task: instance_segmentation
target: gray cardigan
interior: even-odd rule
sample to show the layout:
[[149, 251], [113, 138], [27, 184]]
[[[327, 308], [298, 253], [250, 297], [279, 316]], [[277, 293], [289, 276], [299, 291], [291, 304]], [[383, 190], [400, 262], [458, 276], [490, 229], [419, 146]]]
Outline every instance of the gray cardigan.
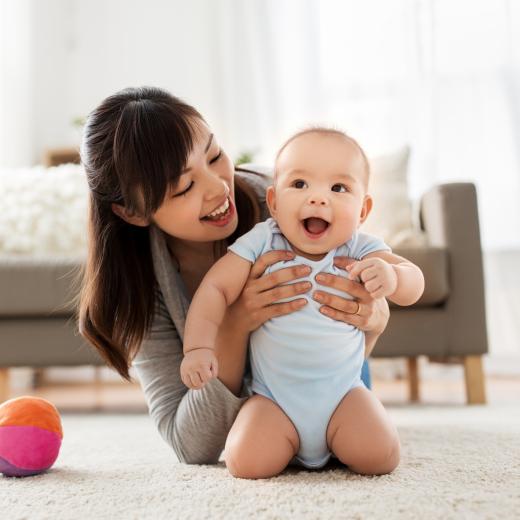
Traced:
[[[163, 438], [173, 449], [181, 462], [199, 464], [216, 463], [224, 447], [227, 435], [239, 410], [248, 396], [236, 397], [219, 379], [213, 379], [201, 390], [189, 390], [180, 380], [180, 366], [183, 356], [183, 336], [186, 316], [190, 301], [182, 279], [175, 268], [167, 247], [165, 234], [152, 224], [150, 228], [150, 240], [155, 274], [158, 284], [155, 313], [151, 329], [142, 344], [133, 364], [144, 393], [150, 414]], [[235, 172], [255, 190], [262, 209], [262, 221], [269, 216], [265, 201], [265, 189], [272, 181], [271, 177], [251, 173]]]

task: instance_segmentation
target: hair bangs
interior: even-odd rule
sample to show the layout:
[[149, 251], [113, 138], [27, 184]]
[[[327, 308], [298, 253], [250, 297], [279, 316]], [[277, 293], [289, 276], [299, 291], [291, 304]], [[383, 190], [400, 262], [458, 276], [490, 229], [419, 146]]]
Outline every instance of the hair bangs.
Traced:
[[171, 102], [161, 102], [139, 99], [127, 104], [121, 112], [114, 138], [114, 165], [119, 181], [124, 205], [131, 211], [138, 212], [147, 218], [159, 208], [170, 189], [175, 188], [184, 169], [193, 146], [194, 137], [202, 120], [201, 116], [191, 107], [181, 104], [172, 109]]

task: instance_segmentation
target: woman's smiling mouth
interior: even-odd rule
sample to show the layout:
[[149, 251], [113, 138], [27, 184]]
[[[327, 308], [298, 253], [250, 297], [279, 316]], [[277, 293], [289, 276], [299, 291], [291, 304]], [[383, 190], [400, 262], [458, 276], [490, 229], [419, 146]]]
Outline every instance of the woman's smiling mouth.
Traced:
[[234, 204], [229, 196], [224, 203], [218, 208], [210, 214], [200, 219], [203, 222], [221, 227], [227, 225], [233, 218], [236, 211]]

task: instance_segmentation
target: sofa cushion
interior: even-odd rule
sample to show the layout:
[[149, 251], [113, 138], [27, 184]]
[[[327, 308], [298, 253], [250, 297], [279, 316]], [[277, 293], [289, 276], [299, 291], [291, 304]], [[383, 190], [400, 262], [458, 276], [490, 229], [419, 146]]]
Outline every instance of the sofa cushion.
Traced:
[[[448, 266], [448, 250], [438, 247], [426, 246], [415, 248], [395, 248], [393, 252], [406, 258], [420, 267], [423, 272], [425, 279], [425, 289], [423, 295], [414, 306], [429, 306], [442, 304], [447, 298], [450, 292]], [[395, 306], [393, 303], [389, 305]]]
[[82, 259], [17, 256], [0, 256], [0, 317], [51, 316], [71, 316], [74, 309], [73, 300], [79, 287], [78, 278]]

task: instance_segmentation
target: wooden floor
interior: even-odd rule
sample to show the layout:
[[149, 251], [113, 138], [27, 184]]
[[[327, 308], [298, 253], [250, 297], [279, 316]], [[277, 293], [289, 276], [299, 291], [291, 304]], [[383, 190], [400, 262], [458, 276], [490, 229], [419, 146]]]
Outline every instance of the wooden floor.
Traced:
[[[94, 384], [83, 383], [79, 384], [46, 384], [32, 390], [14, 392], [10, 397], [15, 397], [28, 394], [45, 398], [55, 404], [61, 412], [108, 412], [139, 413], [146, 412], [146, 406], [141, 389], [137, 384], [109, 382]], [[421, 381], [420, 386], [421, 397], [420, 403], [426, 405], [465, 405], [465, 399], [464, 380], [433, 380]], [[489, 404], [520, 403], [520, 378], [506, 377], [487, 377], [487, 399]], [[406, 380], [389, 381], [374, 379], [373, 384], [373, 390], [380, 400], [386, 405], [403, 405], [408, 403], [408, 385]]]

